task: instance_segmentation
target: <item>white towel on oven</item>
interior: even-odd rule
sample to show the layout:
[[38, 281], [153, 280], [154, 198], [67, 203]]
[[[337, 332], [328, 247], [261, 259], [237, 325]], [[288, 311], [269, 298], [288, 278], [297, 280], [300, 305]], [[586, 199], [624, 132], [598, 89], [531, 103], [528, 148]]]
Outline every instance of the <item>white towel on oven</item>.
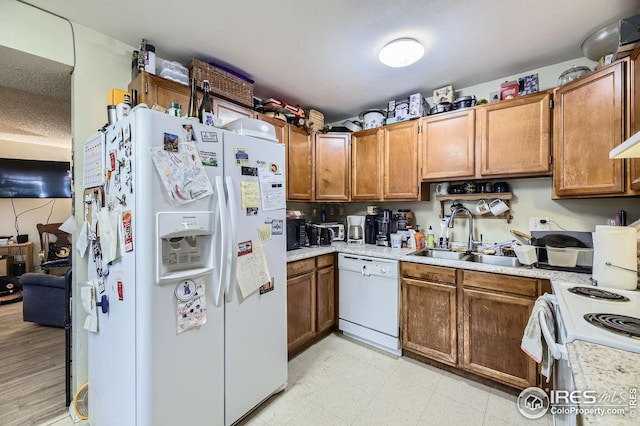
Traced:
[[538, 363], [541, 363], [541, 373], [546, 377], [548, 382], [551, 376], [554, 358], [548, 345], [542, 334], [540, 323], [540, 311], [544, 314], [547, 326], [552, 335], [555, 335], [555, 321], [553, 311], [553, 307], [546, 294], [539, 297], [536, 301], [533, 308], [527, 325], [525, 328], [521, 344], [521, 348], [524, 352]]

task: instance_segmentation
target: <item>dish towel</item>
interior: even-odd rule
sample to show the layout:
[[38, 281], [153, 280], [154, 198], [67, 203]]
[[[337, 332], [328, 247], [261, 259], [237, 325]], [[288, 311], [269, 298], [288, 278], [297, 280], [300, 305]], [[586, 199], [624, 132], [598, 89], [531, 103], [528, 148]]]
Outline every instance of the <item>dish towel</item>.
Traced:
[[529, 356], [538, 363], [541, 363], [541, 373], [546, 377], [548, 382], [551, 376], [554, 358], [543, 335], [540, 324], [540, 311], [544, 314], [547, 326], [552, 336], [555, 336], [555, 322], [552, 305], [546, 294], [537, 299], [532, 310], [527, 326], [525, 328], [521, 344], [521, 349]]

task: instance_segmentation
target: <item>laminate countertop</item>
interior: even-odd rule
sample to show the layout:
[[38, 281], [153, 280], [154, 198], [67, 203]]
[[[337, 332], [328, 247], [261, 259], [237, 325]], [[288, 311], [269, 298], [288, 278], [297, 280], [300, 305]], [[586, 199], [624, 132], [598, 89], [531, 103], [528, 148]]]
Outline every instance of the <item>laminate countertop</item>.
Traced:
[[605, 409], [624, 410], [624, 414], [600, 413], [593, 411], [594, 406], [585, 405], [578, 408], [585, 409], [584, 413], [580, 415], [583, 425], [604, 425], [609, 426], [636, 425], [640, 424], [640, 409], [637, 392], [640, 388], [640, 354], [579, 340], [575, 340], [567, 344], [568, 355], [577, 391], [595, 391], [598, 402], [594, 407]]
[[287, 251], [287, 262], [291, 262], [334, 252], [345, 253], [409, 262], [448, 267], [527, 277], [562, 281], [574, 283], [578, 285], [591, 285], [590, 274], [586, 274], [533, 268], [526, 266], [513, 267], [503, 266], [459, 260], [453, 260], [411, 255], [411, 253], [417, 250], [404, 248], [397, 249], [367, 244], [361, 245], [349, 245], [345, 242], [333, 242], [331, 246], [308, 247]]

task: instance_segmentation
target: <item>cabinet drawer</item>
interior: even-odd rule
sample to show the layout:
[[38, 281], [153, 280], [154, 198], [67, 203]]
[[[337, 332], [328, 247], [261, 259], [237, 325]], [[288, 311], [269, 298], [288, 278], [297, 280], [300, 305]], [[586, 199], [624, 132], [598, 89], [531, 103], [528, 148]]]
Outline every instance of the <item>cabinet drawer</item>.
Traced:
[[313, 271], [315, 268], [315, 258], [308, 258], [310, 259], [299, 260], [301, 261], [289, 262], [287, 265], [287, 277], [291, 277], [299, 275], [304, 273]]
[[316, 257], [316, 264], [317, 268], [320, 268], [328, 266], [333, 266], [334, 264], [334, 254], [327, 254], [320, 256]]
[[450, 268], [406, 262], [401, 262], [401, 271], [402, 277], [411, 277], [434, 282], [450, 284], [455, 286], [456, 280], [456, 271], [454, 268]]
[[463, 270], [462, 273], [463, 278], [462, 283], [464, 287], [472, 287], [514, 294], [533, 298], [537, 296], [539, 280], [530, 278], [473, 271]]

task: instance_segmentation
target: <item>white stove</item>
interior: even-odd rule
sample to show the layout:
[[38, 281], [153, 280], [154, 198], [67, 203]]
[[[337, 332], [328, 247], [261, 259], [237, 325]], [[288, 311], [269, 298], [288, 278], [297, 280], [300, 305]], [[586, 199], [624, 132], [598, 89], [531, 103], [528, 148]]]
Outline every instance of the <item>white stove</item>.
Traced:
[[[558, 339], [560, 343], [570, 342], [577, 339], [633, 352], [640, 353], [640, 337], [613, 331], [600, 325], [594, 324], [585, 319], [585, 315], [592, 314], [613, 314], [622, 315], [630, 318], [613, 319], [613, 323], [620, 323], [633, 327], [640, 324], [640, 291], [620, 290], [621, 289], [590, 286], [582, 286], [571, 283], [553, 281], [552, 285], [554, 293], [557, 297], [558, 305], [556, 315], [560, 331], [567, 334]], [[604, 290], [613, 294], [616, 299], [612, 300], [596, 298], [592, 296], [586, 296], [575, 292], [580, 286], [590, 292], [594, 290]], [[612, 319], [609, 315], [604, 315], [605, 319]]]

